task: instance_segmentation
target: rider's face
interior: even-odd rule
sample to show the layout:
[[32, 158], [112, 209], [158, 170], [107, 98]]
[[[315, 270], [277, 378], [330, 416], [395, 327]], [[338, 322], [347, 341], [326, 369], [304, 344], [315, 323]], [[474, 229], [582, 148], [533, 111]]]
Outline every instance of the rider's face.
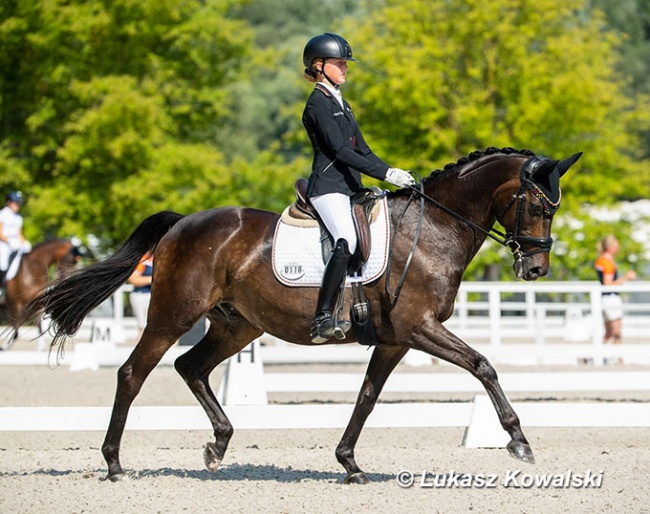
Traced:
[[348, 67], [347, 61], [344, 59], [327, 59], [324, 69], [325, 73], [331, 80], [335, 85], [340, 85], [345, 83]]
[[20, 209], [20, 204], [17, 202], [12, 201], [8, 201], [6, 205], [13, 211], [17, 213]]

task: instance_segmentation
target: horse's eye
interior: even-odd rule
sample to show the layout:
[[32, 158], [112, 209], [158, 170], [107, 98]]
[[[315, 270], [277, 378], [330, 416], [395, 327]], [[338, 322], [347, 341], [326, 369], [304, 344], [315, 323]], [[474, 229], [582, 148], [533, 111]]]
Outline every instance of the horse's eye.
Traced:
[[543, 208], [539, 205], [534, 204], [530, 204], [529, 207], [529, 214], [532, 216], [537, 217], [541, 217], [543, 213]]

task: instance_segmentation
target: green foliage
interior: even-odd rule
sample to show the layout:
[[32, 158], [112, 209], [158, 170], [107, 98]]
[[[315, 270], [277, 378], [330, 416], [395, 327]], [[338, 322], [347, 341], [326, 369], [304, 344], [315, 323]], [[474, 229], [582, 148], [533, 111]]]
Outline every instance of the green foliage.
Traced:
[[[635, 269], [641, 278], [648, 263], [647, 252], [634, 236], [638, 226], [637, 220], [623, 218], [615, 222], [596, 219], [592, 214], [593, 208], [569, 214], [560, 212], [555, 218], [552, 231], [554, 243], [550, 256], [550, 269], [547, 278], [551, 280], [597, 280], [593, 264], [598, 256], [597, 244], [605, 235], [614, 234], [621, 243], [621, 248], [616, 260], [622, 270]], [[465, 277], [476, 280], [486, 279], [513, 281], [514, 277], [512, 266], [513, 260], [508, 249], [488, 240], [470, 265]]]
[[[163, 0], [62, 2], [41, 0], [34, 2], [13, 1], [0, 11], [0, 44], [3, 49], [0, 89], [2, 120], [0, 127], [0, 166], [15, 173], [29, 200], [25, 210], [40, 234], [64, 235], [97, 233], [110, 240], [121, 241], [134, 225], [133, 212], [120, 216], [125, 190], [134, 187], [126, 196], [143, 198], [135, 204], [136, 213], [156, 207], [189, 209], [193, 200], [193, 211], [209, 206], [210, 195], [202, 194], [201, 180], [210, 185], [212, 173], [221, 174], [227, 183], [229, 170], [217, 148], [220, 128], [233, 107], [226, 90], [231, 82], [240, 79], [243, 60], [249, 55], [252, 35], [243, 22], [228, 17], [235, 0], [185, 1]], [[37, 237], [32, 228], [26, 234]]]
[[302, 50], [310, 37], [326, 31], [337, 31], [341, 19], [346, 15], [356, 16], [359, 10], [358, 2], [351, 0], [251, 0], [249, 4], [244, 4], [238, 13], [255, 31], [256, 51], [249, 63], [248, 74], [245, 79], [229, 88], [237, 106], [228, 121], [228, 131], [222, 135], [228, 143], [223, 146], [227, 156], [250, 155], [272, 148], [280, 153], [287, 162], [305, 155], [309, 150], [307, 139], [302, 137], [303, 131], [300, 114], [307, 94], [303, 78]]
[[[615, 5], [605, 0], [469, 0], [386, 0], [362, 3], [351, 0], [88, 0], [80, 3], [57, 0], [7, 0], [0, 8], [0, 188], [20, 188], [26, 193], [26, 234], [35, 241], [43, 237], [96, 234], [110, 246], [121, 242], [142, 218], [165, 208], [185, 213], [222, 205], [248, 205], [280, 212], [293, 198], [292, 181], [309, 173], [310, 148], [299, 118], [311, 85], [302, 79], [301, 51], [310, 36], [326, 31], [340, 32], [349, 40], [360, 63], [353, 63], [344, 89], [375, 152], [390, 163], [424, 173], [487, 146], [514, 146], [559, 159], [582, 150], [585, 154], [563, 181], [563, 202], [553, 233], [558, 242], [552, 258], [554, 278], [582, 278], [593, 262], [595, 240], [607, 231], [618, 234], [624, 251], [638, 252], [628, 241], [632, 225], [600, 224], [582, 213], [582, 207], [650, 196], [650, 169], [647, 146], [639, 136], [650, 133], [648, 62], [648, 0], [622, 0]], [[478, 279], [490, 268], [510, 279], [510, 257], [494, 244], [486, 243], [467, 274]]]
[[377, 151], [402, 167], [431, 168], [486, 146], [526, 148], [561, 159], [577, 151], [584, 151], [580, 172], [564, 185], [569, 196], [576, 192], [595, 201], [618, 197], [637, 198], [646, 195], [639, 190], [650, 183], [647, 162], [639, 163], [639, 142], [634, 130], [650, 121], [648, 97], [628, 98], [623, 93], [626, 80], [615, 72], [617, 35], [606, 31], [603, 17], [597, 11], [585, 13], [583, 0], [541, 0], [537, 3], [513, 0], [449, 2], [442, 0], [386, 0], [385, 7], [375, 10], [360, 23], [349, 23], [348, 35], [358, 48], [361, 64], [352, 70], [349, 90], [367, 132], [372, 135]]
[[554, 280], [598, 280], [593, 265], [598, 256], [597, 244], [601, 239], [610, 234], [614, 234], [619, 240], [621, 244], [621, 249], [616, 259], [621, 270], [634, 269], [641, 273], [644, 262], [644, 248], [633, 238], [635, 225], [631, 220], [623, 218], [614, 225], [610, 222], [597, 220], [588, 212], [582, 211], [570, 216], [560, 216], [555, 222], [555, 229], [556, 240], [551, 258], [552, 262], [550, 278]]
[[[588, 9], [583, 0], [542, 0], [535, 2], [516, 0], [473, 0], [450, 2], [443, 0], [386, 0], [381, 7], [370, 11], [363, 21], [349, 20], [345, 32], [362, 62], [351, 67], [345, 95], [352, 98], [365, 132], [376, 152], [397, 166], [419, 170], [436, 168], [479, 148], [508, 146], [531, 149], [539, 154], [560, 159], [582, 150], [585, 154], [563, 182], [563, 213], [577, 217], [583, 203], [608, 203], [618, 199], [644, 199], [650, 190], [650, 162], [643, 158], [639, 134], [650, 122], [650, 106], [647, 95], [626, 96], [628, 78], [617, 71], [621, 38], [608, 28], [601, 11]], [[501, 262], [505, 273], [510, 265], [504, 251], [488, 245], [472, 265], [467, 276], [481, 278], [486, 265]], [[572, 277], [580, 275], [576, 268], [585, 263], [565, 264]], [[597, 227], [588, 225], [586, 231], [598, 232]]]

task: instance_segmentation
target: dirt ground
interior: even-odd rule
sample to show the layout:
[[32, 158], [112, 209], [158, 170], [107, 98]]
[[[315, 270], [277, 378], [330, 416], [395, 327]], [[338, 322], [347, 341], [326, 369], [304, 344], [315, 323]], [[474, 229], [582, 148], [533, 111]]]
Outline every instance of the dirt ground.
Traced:
[[[100, 451], [103, 432], [0, 432], [0, 513], [144, 513], [214, 512], [317, 513], [356, 512], [380, 513], [413, 512], [442, 513], [650, 513], [650, 445], [650, 428], [577, 428], [525, 428], [537, 460], [533, 466], [511, 459], [505, 449], [472, 449], [461, 447], [464, 428], [364, 429], [356, 450], [357, 460], [373, 482], [364, 486], [342, 485], [345, 474], [333, 455], [342, 430], [236, 430], [221, 468], [213, 474], [204, 469], [202, 447], [211, 437], [210, 431], [126, 431], [121, 448], [122, 463], [131, 479], [120, 483], [105, 481], [106, 467]], [[71, 372], [66, 366], [51, 370], [44, 366], [1, 366], [0, 371], [0, 406], [111, 406], [116, 379], [116, 368]], [[134, 405], [197, 405], [193, 397], [176, 372], [169, 366], [160, 366], [153, 372]], [[647, 391], [619, 393], [553, 395], [559, 401], [569, 400], [650, 402]], [[271, 402], [354, 401], [354, 394], [315, 398], [284, 394], [270, 397]], [[386, 401], [470, 401], [470, 396], [439, 395], [395, 395]], [[514, 400], [549, 400], [549, 394], [509, 395]], [[363, 366], [329, 366], [334, 371], [357, 371]], [[215, 390], [222, 370], [218, 369], [212, 378]], [[311, 367], [295, 367], [294, 371], [310, 371]], [[454, 372], [435, 368], [431, 372]], [[430, 368], [416, 368], [421, 373]]]

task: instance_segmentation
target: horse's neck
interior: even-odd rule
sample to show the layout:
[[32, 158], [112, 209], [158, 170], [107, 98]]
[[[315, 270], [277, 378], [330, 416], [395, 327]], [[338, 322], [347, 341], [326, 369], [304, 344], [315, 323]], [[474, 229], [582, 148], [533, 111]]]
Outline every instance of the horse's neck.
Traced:
[[[495, 181], [480, 177], [476, 171], [477, 176], [462, 178], [452, 176], [427, 186], [425, 190], [427, 195], [431, 197], [456, 215], [458, 223], [465, 223], [469, 228], [472, 224], [479, 227], [488, 232], [495, 222], [494, 205], [498, 189], [501, 185], [501, 181]], [[437, 206], [432, 205], [427, 210], [429, 217], [434, 224], [442, 216], [450, 216]]]
[[33, 263], [37, 263], [43, 266], [48, 267], [57, 262], [54, 252], [46, 252], [41, 249], [37, 248], [23, 257], [23, 258]]
[[[457, 253], [450, 258], [473, 257], [488, 236], [487, 235], [496, 221], [495, 206], [506, 185], [513, 179], [512, 174], [501, 162], [491, 161], [465, 174], [450, 174], [440, 180], [430, 180], [425, 183], [425, 192], [456, 215], [456, 221], [450, 221], [450, 214], [444, 213], [442, 209], [432, 204], [428, 205], [425, 210], [428, 222], [439, 230], [446, 230], [450, 232], [449, 238], [455, 241], [455, 246], [448, 251]], [[455, 237], [459, 233], [471, 234], [471, 237]], [[468, 230], [458, 230], [459, 225], [465, 225]], [[479, 226], [481, 230], [474, 228]]]

